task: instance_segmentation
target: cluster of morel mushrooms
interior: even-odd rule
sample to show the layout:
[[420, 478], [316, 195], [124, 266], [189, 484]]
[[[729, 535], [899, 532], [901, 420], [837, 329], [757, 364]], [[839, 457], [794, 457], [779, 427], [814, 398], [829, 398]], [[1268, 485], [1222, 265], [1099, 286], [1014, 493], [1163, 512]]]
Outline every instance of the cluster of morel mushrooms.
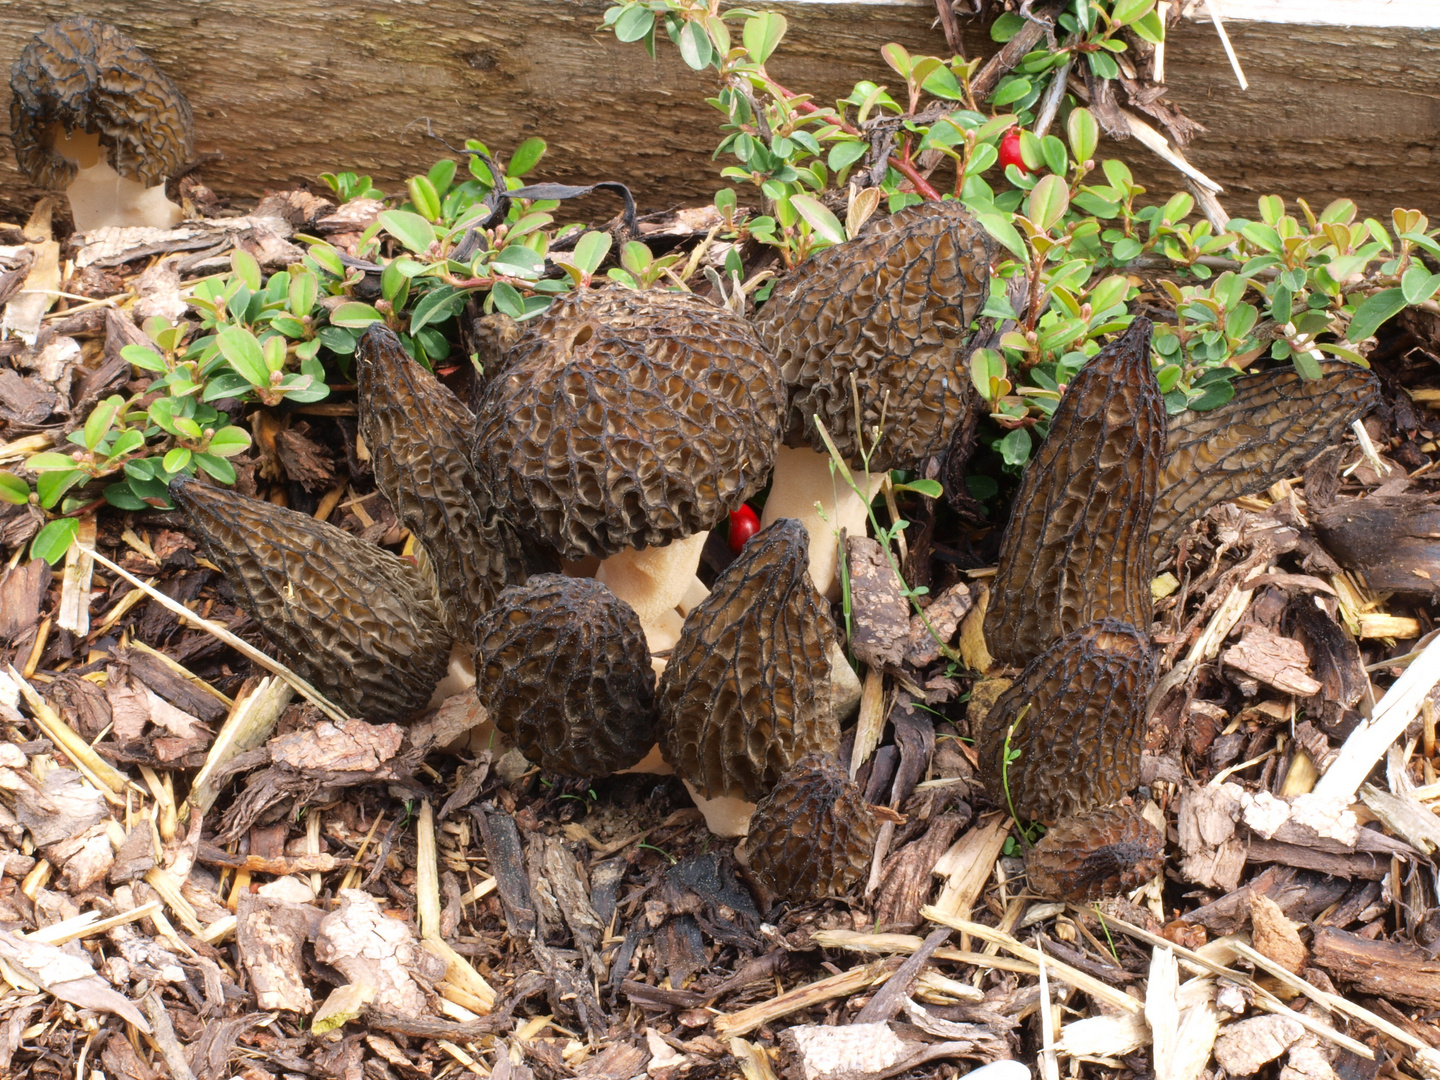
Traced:
[[[720, 834], [749, 833], [741, 851], [757, 881], [780, 898], [842, 895], [868, 867], [878, 819], [837, 757], [842, 728], [860, 697], [832, 617], [840, 536], [866, 534], [870, 477], [962, 452], [978, 407], [966, 366], [990, 284], [991, 240], [961, 205], [946, 200], [874, 218], [859, 237], [823, 250], [780, 281], [753, 321], [691, 293], [587, 287], [557, 299], [541, 318], [495, 332], [474, 414], [379, 325], [368, 330], [358, 353], [359, 417], [379, 488], [418, 543], [418, 565], [311, 517], [193, 479], [176, 479], [173, 495], [240, 600], [289, 665], [347, 711], [375, 721], [409, 720], [452, 692], [473, 657], [474, 688], [494, 724], [545, 771], [590, 778], [640, 766], [674, 769]], [[1125, 801], [1138, 784], [1147, 697], [1156, 677], [1150, 634], [1152, 567], [1188, 524], [1216, 502], [1261, 490], [1326, 446], [1378, 396], [1370, 373], [1338, 363], [1307, 384], [1290, 368], [1239, 377], [1228, 406], [1167, 417], [1151, 365], [1149, 321], [1139, 317], [1070, 382], [1018, 493], [983, 620], [989, 652], [1023, 673], [972, 726], [983, 775], [997, 803], [1051, 828], [1026, 858], [1033, 891], [1074, 899], [1134, 884], [1159, 868], [1162, 834]], [[76, 176], [75, 163], [53, 164], [70, 132], [105, 129], [103, 108], [83, 116], [57, 91], [16, 92], [15, 129], [46, 149], [31, 156], [55, 184]], [[184, 99], [128, 42], [77, 19], [16, 68], [34, 88], [54, 57], [103, 46], [137, 69], [189, 143]], [[769, 484], [762, 528], [708, 590], [696, 577], [706, 533]], [[96, 153], [130, 176], [142, 202], [153, 180], [107, 135]], [[820, 428], [855, 474], [836, 476]], [[91, 82], [119, 79], [102, 63]]]

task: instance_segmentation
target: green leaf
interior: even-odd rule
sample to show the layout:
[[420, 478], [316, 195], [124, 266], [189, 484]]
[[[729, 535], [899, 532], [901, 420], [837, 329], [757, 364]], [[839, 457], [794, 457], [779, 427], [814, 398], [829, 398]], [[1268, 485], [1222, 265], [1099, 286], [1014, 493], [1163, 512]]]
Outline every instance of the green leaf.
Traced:
[[882, 57], [890, 67], [903, 77], [909, 78], [912, 64], [908, 51], [900, 44], [892, 42], [882, 46], [880, 50]]
[[245, 284], [252, 293], [260, 291], [261, 283], [261, 271], [258, 262], [249, 252], [237, 247], [232, 250], [230, 263], [233, 271]]
[[23, 505], [27, 503], [30, 495], [30, 487], [26, 482], [13, 473], [0, 471], [0, 500], [15, 505]]
[[234, 425], [228, 425], [217, 430], [210, 440], [206, 449], [208, 453], [221, 457], [231, 457], [243, 452], [251, 445], [251, 436], [243, 429]]
[[1028, 261], [1028, 255], [1024, 241], [1007, 216], [999, 212], [980, 212], [975, 215], [989, 235], [1022, 261]]
[[1197, 411], [1207, 411], [1219, 407], [1235, 397], [1235, 389], [1229, 381], [1217, 381], [1206, 386], [1200, 395], [1188, 401], [1188, 408]]
[[357, 301], [348, 301], [340, 305], [331, 313], [329, 321], [334, 326], [353, 329], [362, 329], [376, 322], [383, 321], [383, 316], [371, 305]]
[[1156, 0], [1116, 0], [1111, 13], [1112, 22], [1118, 26], [1132, 23], [1149, 13], [1155, 6]]
[[1310, 350], [1303, 350], [1293, 355], [1292, 361], [1296, 370], [1304, 381], [1314, 381], [1320, 379], [1323, 375], [1323, 371], [1316, 356]]
[[1040, 179], [1030, 193], [1027, 201], [1026, 218], [1048, 231], [1062, 220], [1069, 206], [1069, 189], [1063, 177], [1052, 174]]
[[617, 39], [622, 42], [634, 42], [646, 37], [654, 28], [654, 13], [644, 6], [636, 5], [625, 9], [614, 23], [614, 32]]
[[32, 455], [24, 460], [25, 467], [34, 472], [41, 473], [59, 470], [67, 470], [75, 468], [76, 462], [70, 455], [54, 452], [44, 452]]
[[911, 491], [928, 498], [940, 498], [944, 495], [943, 487], [940, 482], [932, 479], [917, 479], [909, 482], [895, 485], [895, 491]]
[[587, 277], [595, 273], [609, 252], [612, 245], [612, 239], [607, 232], [593, 230], [588, 232], [577, 242], [574, 252], [574, 265]]
[[1012, 103], [1026, 96], [1031, 90], [1031, 83], [1028, 78], [1016, 76], [1005, 79], [993, 96], [992, 103], [996, 108]]
[[548, 146], [543, 138], [533, 137], [525, 140], [512, 151], [507, 168], [507, 175], [513, 177], [522, 177], [531, 171], [540, 161]]
[[144, 435], [140, 430], [130, 429], [119, 434], [108, 450], [107, 461], [111, 461], [133, 452], [144, 445]]
[[784, 16], [774, 12], [766, 12], [752, 16], [746, 20], [743, 29], [742, 40], [745, 48], [754, 63], [762, 66], [772, 54], [785, 34], [788, 24]]
[[998, 448], [1005, 463], [1014, 466], [1022, 466], [1029, 460], [1032, 444], [1031, 435], [1025, 427], [1013, 429], [998, 442]]
[[409, 250], [423, 255], [437, 239], [436, 233], [429, 221], [415, 213], [396, 210], [387, 210], [378, 214], [378, 221], [385, 230], [397, 239]]
[[678, 46], [682, 59], [692, 70], [701, 70], [709, 66], [713, 53], [710, 40], [700, 21], [693, 20], [685, 23], [679, 35]]
[[318, 282], [314, 272], [301, 268], [292, 272], [288, 292], [288, 306], [291, 314], [298, 319], [302, 319], [311, 313], [318, 295]]
[[451, 286], [440, 286], [426, 293], [412, 309], [409, 331], [413, 334], [428, 325], [444, 322], [453, 317], [464, 305], [470, 295], [469, 291], [457, 289]]
[[813, 196], [802, 194], [797, 194], [790, 197], [791, 204], [816, 232], [833, 244], [842, 243], [845, 239], [844, 228], [832, 212]]
[[167, 472], [174, 474], [184, 471], [190, 463], [192, 454], [190, 449], [183, 447], [175, 447], [166, 453], [163, 459], [162, 466]]
[[1345, 336], [1351, 344], [1358, 344], [1374, 334], [1380, 325], [1403, 309], [1406, 303], [1403, 291], [1398, 288], [1389, 288], [1376, 293], [1365, 300], [1356, 311]]
[[1106, 79], [1117, 79], [1120, 73], [1120, 69], [1114, 59], [1104, 52], [1093, 52], [1088, 54], [1087, 59], [1091, 71], [1097, 78]]
[[36, 479], [36, 490], [41, 506], [46, 509], [50, 509], [58, 502], [62, 495], [72, 487], [88, 479], [88, 474], [81, 470], [73, 469], [65, 472], [57, 471], [41, 473]]
[[1153, 10], [1144, 16], [1130, 24], [1131, 30], [1142, 39], [1153, 44], [1159, 44], [1165, 41], [1165, 29], [1157, 11]]
[[1420, 265], [1412, 265], [1402, 277], [1401, 286], [1407, 305], [1417, 305], [1431, 298], [1440, 288], [1440, 274], [1431, 275]]
[[1006, 43], [1013, 39], [1021, 28], [1025, 27], [1025, 20], [1022, 16], [1010, 12], [1006, 12], [997, 17], [990, 27], [990, 35], [993, 40], [999, 43]]
[[1067, 131], [1072, 157], [1081, 164], [1092, 159], [1098, 146], [1098, 123], [1088, 108], [1079, 107], [1072, 110], [1067, 121]]
[[96, 404], [83, 427], [84, 444], [87, 449], [93, 451], [97, 448], [105, 434], [109, 431], [119, 411], [123, 406], [123, 399], [118, 396], [113, 396]]
[[227, 326], [216, 335], [216, 343], [220, 352], [235, 371], [246, 378], [252, 386], [259, 388], [268, 385], [268, 370], [265, 364], [260, 343], [252, 332], [241, 326]]
[[237, 478], [236, 470], [232, 464], [223, 458], [207, 453], [197, 452], [193, 455], [195, 463], [209, 475], [221, 483], [229, 485], [234, 484]]
[[121, 355], [123, 359], [135, 366], [148, 371], [164, 374], [169, 370], [164, 361], [157, 353], [145, 346], [137, 344], [127, 344], [121, 348]]
[[1045, 164], [1051, 172], [1063, 175], [1068, 170], [1069, 160], [1066, 146], [1059, 138], [1047, 134], [1041, 141], [1041, 153]]
[[150, 505], [141, 499], [132, 491], [128, 482], [119, 482], [107, 486], [104, 490], [104, 496], [110, 504], [120, 509], [130, 511], [142, 511], [150, 509]]
[[78, 528], [78, 520], [71, 518], [62, 518], [48, 523], [36, 534], [31, 546], [31, 557], [43, 559], [53, 566], [63, 560], [75, 538]]
[[490, 294], [495, 309], [514, 319], [521, 319], [524, 315], [524, 300], [521, 294], [512, 286], [505, 282], [497, 282], [493, 287]]
[[834, 144], [830, 150], [827, 159], [827, 164], [830, 169], [837, 172], [861, 159], [869, 148], [869, 144], [859, 140], [846, 140]]
[[441, 204], [439, 194], [427, 176], [413, 176], [407, 182], [407, 188], [412, 202], [421, 217], [432, 222], [441, 216]]

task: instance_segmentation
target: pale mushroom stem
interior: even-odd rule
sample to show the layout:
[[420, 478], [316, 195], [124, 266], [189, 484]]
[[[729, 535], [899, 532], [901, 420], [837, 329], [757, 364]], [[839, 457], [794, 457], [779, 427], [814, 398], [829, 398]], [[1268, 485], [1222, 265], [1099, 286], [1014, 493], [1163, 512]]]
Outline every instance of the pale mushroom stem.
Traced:
[[107, 227], [145, 227], [169, 229], [179, 224], [183, 217], [182, 209], [167, 198], [163, 183], [149, 187], [139, 180], [120, 175], [105, 158], [100, 146], [98, 134], [83, 131], [69, 132], [56, 125], [54, 147], [57, 153], [77, 163], [78, 173], [65, 190], [77, 232], [88, 232]]
[[830, 600], [837, 599], [841, 590], [838, 572], [838, 537], [842, 529], [850, 536], [868, 536], [868, 504], [879, 484], [874, 477], [849, 475], [866, 494], [859, 494], [847, 481], [847, 468], [837, 463], [835, 474], [831, 473], [832, 458], [807, 447], [793, 448], [781, 446], [777, 454], [771, 488], [762, 517], [762, 527], [782, 518], [799, 519], [809, 533], [809, 571], [815, 587]]
[[677, 608], [692, 587], [708, 532], [701, 532], [661, 547], [626, 550], [603, 560], [594, 576], [637, 612], [651, 653], [669, 650], [678, 639], [683, 620]]

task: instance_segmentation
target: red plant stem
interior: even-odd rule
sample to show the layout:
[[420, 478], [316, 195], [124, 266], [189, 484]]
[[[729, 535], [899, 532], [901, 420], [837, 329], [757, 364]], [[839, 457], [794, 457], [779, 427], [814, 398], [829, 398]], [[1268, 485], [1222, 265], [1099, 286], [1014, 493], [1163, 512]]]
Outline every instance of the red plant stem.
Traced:
[[[888, 160], [890, 165], [895, 168], [910, 181], [918, 194], [927, 200], [939, 201], [941, 196], [918, 171], [910, 161], [891, 155]], [[767, 76], [767, 81], [790, 102], [797, 96]], [[820, 110], [812, 102], [798, 102], [796, 107], [807, 113], [814, 113]], [[849, 134], [860, 136], [858, 129], [842, 120], [838, 126]]]

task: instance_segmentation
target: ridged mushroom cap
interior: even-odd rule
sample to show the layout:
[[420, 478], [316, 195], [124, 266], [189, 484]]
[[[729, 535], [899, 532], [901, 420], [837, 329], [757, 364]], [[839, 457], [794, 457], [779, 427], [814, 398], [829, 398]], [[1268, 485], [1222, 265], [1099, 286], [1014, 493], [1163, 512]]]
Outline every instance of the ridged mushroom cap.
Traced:
[[403, 721], [424, 707], [448, 667], [450, 642], [426, 583], [413, 565], [344, 531], [306, 515], [185, 477], [176, 477], [169, 489], [210, 559], [223, 570], [241, 604], [291, 668], [348, 711], [374, 721]]
[[1150, 527], [1167, 431], [1163, 398], [1150, 363], [1150, 320], [1136, 318], [1128, 330], [1093, 357], [1071, 381], [1052, 417], [1048, 435], [1026, 468], [1002, 544], [983, 625], [989, 653], [1007, 663], [1023, 666], [1056, 639], [1095, 619], [1116, 618], [1148, 631], [1151, 619]]
[[746, 320], [695, 295], [651, 290], [642, 292], [616, 288], [581, 289], [560, 298], [509, 347], [477, 410], [474, 460], [480, 480], [496, 511], [550, 544], [566, 559], [612, 555], [627, 548], [656, 547], [713, 527], [763, 486], [772, 467], [784, 398], [778, 371]]
[[786, 445], [826, 449], [810, 418], [818, 414], [852, 468], [861, 467], [850, 376], [856, 377], [865, 440], [884, 415], [883, 435], [869, 466], [876, 470], [907, 467], [943, 450], [970, 403], [971, 383], [965, 362], [971, 322], [980, 315], [989, 293], [989, 265], [994, 246], [981, 224], [956, 201], [923, 203], [875, 220], [855, 239], [823, 249], [782, 279], [756, 318], [760, 335], [777, 360], [790, 393], [785, 432]]
[[[376, 484], [403, 523], [424, 546], [441, 600], [441, 614], [455, 639], [471, 641], [474, 624], [507, 585], [522, 583], [542, 546], [525, 541], [489, 508], [469, 458], [473, 415], [436, 377], [408, 356], [394, 332], [376, 323], [365, 332], [356, 351], [360, 429], [370, 453]], [[547, 569], [558, 570], [558, 561], [552, 558]]]
[[752, 873], [761, 884], [779, 898], [795, 901], [842, 896], [866, 873], [873, 854], [879, 820], [841, 764], [830, 754], [810, 754], [800, 759], [784, 775], [771, 793], [758, 802], [745, 843]]
[[1164, 841], [1158, 830], [1131, 806], [1112, 806], [1067, 818], [1050, 829], [1026, 854], [1027, 879], [1031, 890], [1043, 897], [1080, 903], [1131, 890], [1154, 877], [1163, 865]]
[[11, 135], [20, 169], [37, 184], [59, 191], [76, 176], [77, 165], [54, 149], [54, 127], [96, 133], [116, 173], [152, 185], [178, 173], [194, 154], [193, 116], [185, 96], [130, 39], [112, 26], [80, 15], [48, 25], [28, 43], [11, 69]]
[[548, 771], [576, 777], [601, 777], [638, 763], [656, 742], [655, 676], [637, 614], [604, 585], [592, 579], [543, 573], [502, 591], [493, 607], [476, 623], [476, 692], [500, 730], [512, 737], [525, 757]]
[[[1149, 639], [1131, 626], [1113, 619], [1089, 624], [1055, 642], [1026, 666], [1019, 680], [1000, 696], [973, 732], [981, 770], [992, 798], [999, 806], [1007, 806], [1007, 793], [1019, 818], [1051, 825], [1072, 814], [1118, 801], [1138, 784], [1146, 699], [1155, 679], [1155, 663]], [[1019, 755], [1006, 766], [1007, 731], [1011, 753]]]
[[833, 753], [839, 737], [830, 672], [830, 649], [838, 639], [826, 602], [814, 587], [808, 572], [808, 535], [795, 519], [781, 519], [751, 537], [736, 560], [717, 578], [709, 596], [689, 612], [660, 680], [661, 748], [665, 760], [704, 797], [735, 796], [754, 801], [767, 793], [794, 762], [808, 753]]

